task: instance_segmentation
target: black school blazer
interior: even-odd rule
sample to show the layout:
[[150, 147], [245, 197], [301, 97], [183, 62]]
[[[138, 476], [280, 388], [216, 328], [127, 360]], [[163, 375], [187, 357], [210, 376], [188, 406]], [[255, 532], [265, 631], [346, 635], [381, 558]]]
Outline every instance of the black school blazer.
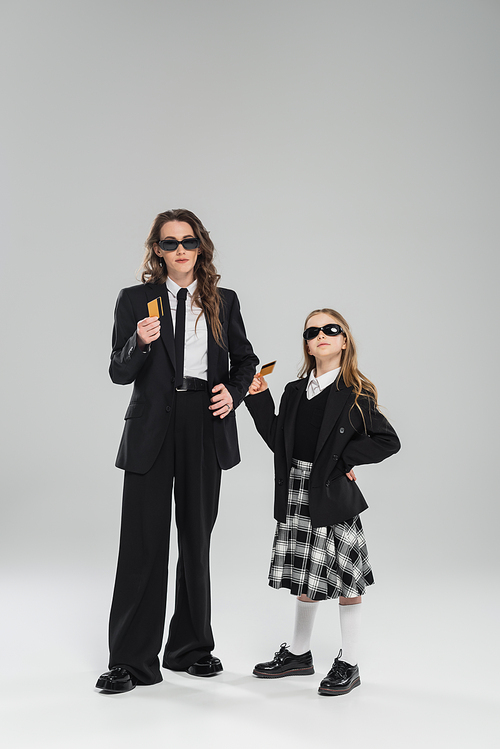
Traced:
[[[146, 473], [152, 466], [163, 443], [172, 413], [175, 390], [175, 357], [174, 332], [166, 284], [145, 283], [120, 290], [116, 305], [112, 342], [111, 364], [109, 370], [112, 381], [118, 384], [135, 384], [125, 418], [125, 425], [116, 462], [117, 467], [141, 474]], [[234, 409], [240, 404], [253, 377], [258, 360], [246, 335], [237, 296], [234, 291], [220, 288], [222, 333], [224, 348], [217, 344], [208, 325], [208, 392], [218, 383], [224, 383], [233, 398]], [[240, 462], [235, 414], [233, 409], [223, 420], [214, 416], [214, 436], [217, 458], [221, 469], [228, 469]], [[137, 345], [136, 332], [137, 322], [148, 316], [147, 303], [160, 295], [162, 299], [164, 314], [161, 320], [161, 336], [152, 343], [148, 352], [144, 354]]]
[[[400, 442], [392, 426], [380, 412], [369, 407], [367, 398], [361, 397], [359, 401], [366, 423], [366, 434], [361, 414], [356, 406], [351, 409], [355, 398], [351, 387], [347, 387], [340, 376], [331, 386], [319, 435], [309, 483], [309, 509], [313, 527], [329, 526], [351, 518], [365, 510], [368, 506], [356, 482], [349, 480], [345, 474], [356, 465], [380, 462], [400, 450]], [[269, 389], [256, 395], [248, 395], [245, 399], [245, 404], [253, 417], [257, 430], [274, 453], [275, 475], [275, 491], [274, 518], [285, 523], [287, 508], [289, 475], [293, 456], [295, 421], [300, 398], [304, 396], [308, 379], [304, 378], [287, 384], [281, 399], [278, 416], [274, 412], [274, 403]]]

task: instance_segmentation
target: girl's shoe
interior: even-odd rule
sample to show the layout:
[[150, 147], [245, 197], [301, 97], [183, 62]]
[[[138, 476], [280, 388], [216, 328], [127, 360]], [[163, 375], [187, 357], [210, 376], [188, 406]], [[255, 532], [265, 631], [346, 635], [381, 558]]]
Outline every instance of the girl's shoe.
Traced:
[[290, 652], [286, 643], [282, 643], [279, 650], [271, 661], [257, 664], [252, 673], [259, 678], [279, 678], [296, 675], [310, 675], [314, 673], [312, 654], [310, 650], [305, 653], [300, 655], [296, 655]]
[[339, 695], [348, 693], [354, 688], [360, 685], [360, 679], [358, 665], [353, 665], [341, 660], [342, 650], [339, 653], [326, 677], [321, 682], [318, 691], [320, 695], [329, 696]]

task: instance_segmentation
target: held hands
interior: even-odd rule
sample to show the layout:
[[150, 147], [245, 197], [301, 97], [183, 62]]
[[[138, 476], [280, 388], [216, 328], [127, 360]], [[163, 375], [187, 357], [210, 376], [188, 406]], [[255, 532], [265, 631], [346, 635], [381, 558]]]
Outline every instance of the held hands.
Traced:
[[137, 341], [141, 351], [153, 341], [159, 338], [160, 334], [160, 322], [158, 317], [147, 317], [137, 323]]
[[229, 412], [233, 409], [233, 398], [223, 383], [213, 386], [212, 392], [217, 394], [211, 398], [211, 404], [208, 409], [212, 410], [214, 416], [218, 416], [222, 419], [226, 417]]
[[269, 387], [263, 376], [255, 375], [249, 388], [249, 393], [251, 396], [264, 391]]

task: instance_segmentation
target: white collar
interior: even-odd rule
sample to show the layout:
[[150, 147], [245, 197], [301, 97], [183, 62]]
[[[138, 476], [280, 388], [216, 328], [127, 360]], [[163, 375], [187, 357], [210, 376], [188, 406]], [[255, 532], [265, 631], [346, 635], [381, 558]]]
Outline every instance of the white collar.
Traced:
[[[173, 296], [177, 297], [178, 291], [183, 287], [181, 287], [169, 277], [168, 277], [166, 282], [166, 286], [168, 290], [173, 294]], [[192, 297], [196, 288], [197, 284], [196, 278], [187, 288], [188, 294], [191, 298]]]
[[340, 367], [333, 370], [329, 371], [318, 377], [316, 377], [314, 370], [310, 373], [307, 386], [308, 396], [309, 399], [323, 390], [335, 381], [341, 370]]

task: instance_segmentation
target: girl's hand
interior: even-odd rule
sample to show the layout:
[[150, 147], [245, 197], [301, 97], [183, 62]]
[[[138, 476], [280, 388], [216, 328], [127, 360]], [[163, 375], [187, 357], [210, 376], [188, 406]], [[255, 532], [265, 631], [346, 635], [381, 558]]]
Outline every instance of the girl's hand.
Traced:
[[249, 393], [252, 395], [265, 391], [269, 386], [263, 376], [255, 375], [251, 384], [249, 388]]
[[347, 478], [352, 481], [356, 481], [357, 480], [353, 470], [352, 468], [348, 473], [346, 473]]
[[143, 349], [153, 341], [159, 338], [160, 334], [160, 322], [158, 317], [147, 317], [137, 323], [137, 341], [140, 348]]

